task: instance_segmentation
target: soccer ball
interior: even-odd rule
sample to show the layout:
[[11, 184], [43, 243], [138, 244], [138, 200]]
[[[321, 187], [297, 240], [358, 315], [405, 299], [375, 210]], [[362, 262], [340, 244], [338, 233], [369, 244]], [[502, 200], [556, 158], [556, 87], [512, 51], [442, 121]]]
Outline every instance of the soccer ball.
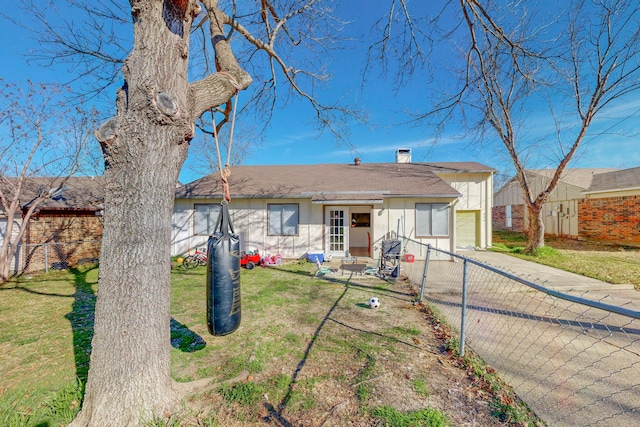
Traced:
[[380, 304], [379, 298], [377, 297], [371, 297], [369, 300], [369, 307], [373, 309], [379, 308]]

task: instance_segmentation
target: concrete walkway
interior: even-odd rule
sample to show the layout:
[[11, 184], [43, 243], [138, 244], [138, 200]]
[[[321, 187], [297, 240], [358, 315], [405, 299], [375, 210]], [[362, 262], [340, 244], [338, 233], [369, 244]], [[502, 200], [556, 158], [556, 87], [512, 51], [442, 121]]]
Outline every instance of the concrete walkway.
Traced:
[[503, 253], [481, 250], [479, 251], [458, 251], [459, 255], [476, 260], [493, 267], [527, 279], [535, 283], [564, 293], [575, 294], [584, 294], [584, 298], [598, 300], [613, 298], [623, 304], [634, 306], [636, 310], [640, 310], [640, 291], [635, 290], [633, 284], [611, 284], [595, 279], [518, 258]]

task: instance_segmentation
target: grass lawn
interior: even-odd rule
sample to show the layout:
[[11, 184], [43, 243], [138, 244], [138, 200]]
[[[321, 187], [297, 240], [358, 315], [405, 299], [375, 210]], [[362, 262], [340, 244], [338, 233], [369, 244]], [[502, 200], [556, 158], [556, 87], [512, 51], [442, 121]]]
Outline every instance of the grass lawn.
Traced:
[[[414, 287], [407, 282], [388, 283], [375, 278], [341, 276], [313, 279], [314, 264], [291, 262], [277, 268], [242, 270], [242, 324], [239, 330], [225, 337], [213, 337], [206, 332], [205, 267], [189, 270], [175, 268], [172, 273], [172, 376], [179, 382], [211, 377], [211, 388], [184, 403], [184, 409], [167, 419], [149, 421], [149, 426], [345, 425], [430, 426], [463, 425], [503, 426], [504, 414], [494, 414], [497, 401], [505, 401], [481, 380], [474, 378], [446, 346], [441, 327], [433, 328], [427, 308], [414, 304]], [[0, 426], [57, 426], [67, 424], [79, 409], [89, 361], [98, 271], [96, 267], [18, 279], [0, 288]], [[371, 310], [366, 303], [371, 296], [379, 296], [382, 307]], [[510, 393], [506, 386], [498, 393]], [[228, 379], [242, 380], [225, 384]]]
[[540, 250], [537, 256], [524, 255], [520, 253], [526, 244], [526, 237], [521, 233], [494, 231], [493, 238], [494, 250], [505, 251], [514, 256], [531, 261], [543, 264], [615, 284], [633, 284], [637, 290], [640, 290], [640, 248], [635, 248], [620, 246], [610, 246], [589, 242], [581, 242], [574, 239], [549, 237], [545, 239], [546, 246]]

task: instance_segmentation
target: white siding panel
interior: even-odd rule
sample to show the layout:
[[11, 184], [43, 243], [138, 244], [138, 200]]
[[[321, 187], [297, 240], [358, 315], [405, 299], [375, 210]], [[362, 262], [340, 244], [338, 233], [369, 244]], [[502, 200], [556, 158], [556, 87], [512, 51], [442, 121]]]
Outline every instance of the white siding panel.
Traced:
[[[518, 187], [510, 185], [506, 186], [501, 193], [497, 193], [494, 200], [493, 191], [493, 176], [489, 173], [463, 173], [461, 174], [438, 174], [441, 178], [459, 192], [462, 196], [455, 205], [455, 210], [468, 211], [475, 211], [479, 212], [480, 218], [476, 225], [478, 236], [478, 240], [477, 245], [484, 248], [491, 245], [491, 234], [492, 230], [491, 213], [492, 207], [507, 204], [513, 204], [510, 200], [522, 200], [518, 195]], [[452, 236], [457, 240], [457, 235]]]

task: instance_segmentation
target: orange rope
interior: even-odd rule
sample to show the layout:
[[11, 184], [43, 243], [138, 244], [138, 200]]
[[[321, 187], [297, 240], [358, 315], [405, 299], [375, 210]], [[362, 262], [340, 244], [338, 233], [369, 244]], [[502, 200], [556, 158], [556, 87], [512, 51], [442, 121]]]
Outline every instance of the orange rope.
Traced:
[[[227, 160], [223, 169], [222, 163], [216, 124], [215, 121], [214, 111], [211, 109], [213, 130], [218, 162], [221, 178], [221, 182], [223, 193], [223, 200], [229, 203], [231, 199], [228, 178], [231, 174], [230, 163], [232, 146], [237, 104], [239, 91], [236, 91], [235, 101], [233, 104], [233, 109], [229, 141], [229, 146], [227, 152]], [[233, 77], [229, 75], [232, 83], [237, 90], [238, 86]]]

